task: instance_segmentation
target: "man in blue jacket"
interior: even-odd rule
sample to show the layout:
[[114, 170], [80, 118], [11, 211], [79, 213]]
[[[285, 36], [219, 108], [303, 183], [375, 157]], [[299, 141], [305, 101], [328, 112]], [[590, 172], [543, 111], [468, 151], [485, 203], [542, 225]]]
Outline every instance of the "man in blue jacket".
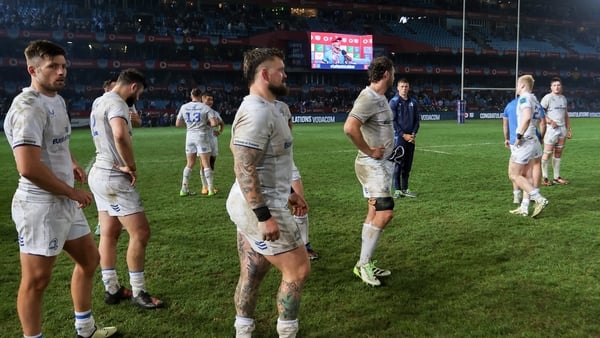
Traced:
[[407, 188], [414, 155], [415, 145], [415, 140], [420, 124], [420, 119], [416, 100], [408, 96], [410, 86], [407, 79], [401, 78], [397, 83], [397, 88], [398, 92], [389, 102], [393, 115], [395, 149], [402, 146], [404, 155], [396, 162], [393, 176], [394, 198], [407, 197], [415, 198], [417, 196]]

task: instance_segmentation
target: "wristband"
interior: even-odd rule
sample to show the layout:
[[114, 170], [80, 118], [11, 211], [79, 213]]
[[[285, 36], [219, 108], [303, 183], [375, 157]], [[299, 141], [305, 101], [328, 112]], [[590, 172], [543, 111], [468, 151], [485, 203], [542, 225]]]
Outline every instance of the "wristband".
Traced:
[[270, 212], [267, 206], [261, 206], [263, 207], [254, 208], [253, 211], [255, 214], [259, 222], [264, 222], [271, 218], [272, 217]]
[[521, 134], [517, 133], [516, 136], [517, 139], [520, 140], [523, 138], [523, 134]]

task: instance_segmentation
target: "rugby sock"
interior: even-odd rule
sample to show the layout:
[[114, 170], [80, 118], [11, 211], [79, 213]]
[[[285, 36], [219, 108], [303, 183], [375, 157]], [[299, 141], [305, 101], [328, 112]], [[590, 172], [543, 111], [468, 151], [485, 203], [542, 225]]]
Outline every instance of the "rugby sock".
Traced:
[[542, 173], [542, 177], [544, 178], [548, 178], [548, 167], [549, 161], [542, 158], [541, 163]]
[[279, 335], [280, 338], [295, 338], [299, 328], [299, 324], [297, 319], [291, 320], [282, 320], [278, 317], [277, 324], [277, 331]]
[[34, 335], [33, 336], [23, 335], [23, 338], [43, 338], [43, 334], [41, 332], [40, 334]]
[[186, 166], [183, 171], [182, 187], [181, 190], [185, 192], [189, 191], [188, 190], [188, 186], [189, 182], [190, 174], [192, 170], [193, 169], [189, 168]]
[[213, 182], [213, 170], [209, 168], [204, 168], [203, 171], [206, 178], [207, 183], [209, 191], [213, 191], [214, 187]]
[[208, 184], [204, 171], [201, 166], [200, 172], [200, 176], [203, 188], [208, 188]]
[[528, 213], [530, 203], [530, 199], [528, 198], [523, 198], [522, 202], [521, 203], [521, 210]]
[[297, 224], [300, 231], [301, 238], [304, 243], [307, 244], [309, 243], [308, 232], [308, 214], [306, 214], [302, 216], [294, 216], [295, 221]]
[[534, 201], [541, 196], [539, 192], [539, 188], [534, 188], [529, 194], [530, 199], [534, 200]]
[[137, 297], [141, 291], [145, 291], [145, 283], [144, 270], [136, 272], [129, 271], [130, 283], [132, 287], [132, 293], [134, 297]]
[[553, 171], [554, 179], [558, 179], [560, 176], [560, 170], [561, 158], [557, 158], [553, 157]]
[[103, 269], [101, 270], [102, 278], [103, 283], [105, 287], [105, 291], [109, 292], [110, 294], [114, 294], [119, 291], [120, 286], [118, 281], [118, 277], [115, 269], [113, 268], [109, 268], [107, 269]]
[[362, 231], [362, 242], [360, 256], [358, 264], [360, 266], [364, 265], [370, 261], [380, 236], [382, 230], [370, 224], [364, 223]]
[[234, 326], [236, 329], [246, 327], [252, 327], [254, 326], [254, 322], [253, 318], [244, 317], [236, 315]]
[[91, 310], [83, 312], [75, 312], [75, 327], [78, 336], [87, 337], [91, 337], [95, 330], [95, 322]]

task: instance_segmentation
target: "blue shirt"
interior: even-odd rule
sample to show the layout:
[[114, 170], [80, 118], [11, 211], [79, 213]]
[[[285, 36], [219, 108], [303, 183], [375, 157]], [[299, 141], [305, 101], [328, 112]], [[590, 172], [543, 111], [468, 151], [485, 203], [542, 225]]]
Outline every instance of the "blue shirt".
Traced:
[[395, 134], [396, 136], [400, 136], [404, 134], [417, 134], [420, 126], [420, 120], [417, 107], [417, 101], [410, 97], [406, 100], [402, 99], [397, 93], [389, 102], [389, 104], [393, 114], [393, 122]]

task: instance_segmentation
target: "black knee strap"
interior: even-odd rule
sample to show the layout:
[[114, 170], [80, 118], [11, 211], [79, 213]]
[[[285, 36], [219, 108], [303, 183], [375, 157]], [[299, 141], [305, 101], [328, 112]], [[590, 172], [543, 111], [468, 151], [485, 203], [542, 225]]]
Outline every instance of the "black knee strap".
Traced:
[[394, 205], [394, 200], [390, 197], [381, 197], [379, 198], [375, 198], [375, 204], [374, 202], [375, 210], [378, 211], [393, 210], [395, 203]]

